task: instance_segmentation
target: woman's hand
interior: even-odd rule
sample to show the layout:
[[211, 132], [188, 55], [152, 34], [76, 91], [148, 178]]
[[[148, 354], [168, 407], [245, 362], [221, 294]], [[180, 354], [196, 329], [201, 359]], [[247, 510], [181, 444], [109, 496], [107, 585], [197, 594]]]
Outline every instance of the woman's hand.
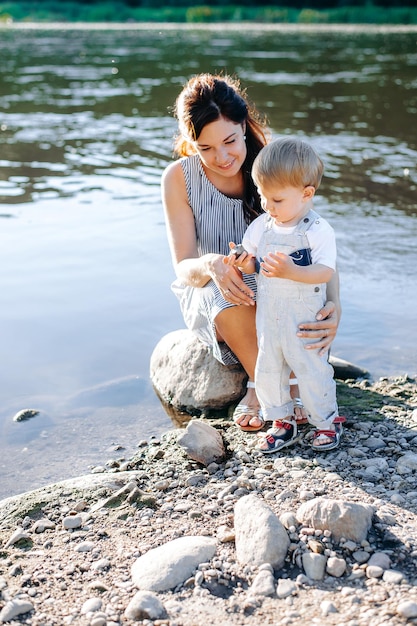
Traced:
[[318, 339], [318, 341], [306, 344], [305, 349], [318, 349], [321, 356], [327, 352], [336, 335], [339, 322], [339, 317], [337, 307], [332, 301], [328, 301], [320, 311], [316, 315], [316, 322], [311, 322], [300, 324], [297, 336], [310, 339]]
[[225, 299], [232, 303], [239, 305], [253, 306], [255, 304], [254, 299], [254, 293], [244, 282], [240, 271], [233, 263], [229, 263], [228, 256], [219, 256], [210, 267], [210, 274]]

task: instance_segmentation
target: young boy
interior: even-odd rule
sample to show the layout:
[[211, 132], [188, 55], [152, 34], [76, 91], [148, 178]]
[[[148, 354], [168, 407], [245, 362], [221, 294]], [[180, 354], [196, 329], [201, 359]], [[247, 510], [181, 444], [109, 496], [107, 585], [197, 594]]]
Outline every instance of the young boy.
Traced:
[[328, 362], [328, 354], [321, 355], [317, 350], [308, 348], [308, 341], [297, 337], [298, 324], [315, 318], [315, 314], [325, 303], [326, 285], [336, 269], [336, 245], [334, 232], [331, 226], [313, 210], [313, 197], [320, 184], [324, 168], [320, 158], [309, 144], [297, 138], [284, 138], [272, 142], [263, 148], [254, 161], [252, 175], [260, 194], [265, 213], [253, 221], [247, 229], [242, 242], [244, 251], [236, 254], [234, 242], [230, 244], [232, 251], [226, 262], [236, 265], [245, 274], [258, 273], [257, 308], [256, 319], [259, 350], [255, 373], [256, 390], [265, 419], [273, 422], [273, 427], [264, 434], [258, 447], [265, 454], [275, 452], [298, 441], [297, 425], [288, 383], [291, 369], [297, 378], [301, 396], [309, 416], [308, 421], [316, 427], [311, 445], [315, 451], [331, 450], [339, 446], [343, 417], [339, 419], [333, 368]]

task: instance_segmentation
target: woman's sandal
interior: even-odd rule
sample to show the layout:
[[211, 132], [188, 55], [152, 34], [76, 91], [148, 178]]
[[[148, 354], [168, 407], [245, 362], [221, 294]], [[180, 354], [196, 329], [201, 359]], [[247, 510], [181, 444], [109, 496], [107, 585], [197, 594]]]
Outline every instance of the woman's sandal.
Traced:
[[[337, 448], [339, 445], [341, 437], [343, 430], [343, 424], [346, 420], [346, 418], [341, 416], [337, 416], [334, 421], [335, 430], [315, 430], [313, 433], [313, 437], [311, 445], [312, 449], [319, 452], [324, 451], [328, 451]], [[331, 441], [327, 443], [320, 443], [320, 438], [323, 440], [327, 439], [331, 439]], [[316, 442], [319, 444], [314, 445], [314, 442]]]
[[[306, 414], [306, 410], [300, 397], [296, 397], [292, 398], [293, 402], [294, 410], [294, 416], [296, 420], [298, 426], [308, 424], [308, 419], [306, 415], [305, 418], [302, 414], [303, 410]], [[294, 377], [289, 379], [289, 385], [294, 386], [298, 385], [298, 379]]]
[[[263, 448], [258, 445], [257, 449], [264, 454], [270, 454], [278, 451], [283, 448], [291, 445], [300, 439], [297, 430], [297, 424], [295, 420], [277, 420], [273, 422], [273, 428], [269, 429], [266, 434], [262, 438], [262, 443], [267, 443], [267, 448]], [[279, 435], [276, 433], [285, 428], [285, 432]]]
[[[233, 413], [233, 420], [236, 426], [237, 426], [244, 432], [257, 432], [263, 429], [265, 425], [265, 421], [262, 414], [262, 409], [253, 407], [243, 404], [238, 404], [235, 409]], [[237, 419], [243, 416], [250, 416], [249, 423], [243, 426], [237, 423]], [[247, 381], [247, 388], [255, 388], [255, 383], [251, 381]], [[253, 426], [250, 422], [255, 418], [261, 423], [257, 426]]]
[[302, 398], [295, 397], [297, 398], [293, 398], [294, 412], [294, 416], [298, 426], [308, 424], [308, 418], [306, 417], [297, 417], [297, 409], [299, 409], [300, 414], [302, 410], [306, 411], [306, 410], [301, 399]]

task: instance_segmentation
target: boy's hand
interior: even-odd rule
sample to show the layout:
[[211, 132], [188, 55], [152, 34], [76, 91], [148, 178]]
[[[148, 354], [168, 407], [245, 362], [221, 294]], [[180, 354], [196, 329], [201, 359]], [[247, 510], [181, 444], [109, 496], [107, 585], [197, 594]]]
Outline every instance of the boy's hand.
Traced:
[[228, 256], [224, 258], [224, 262], [235, 267], [241, 271], [248, 274], [253, 273], [254, 269], [254, 256], [245, 251], [241, 244], [236, 244], [233, 242], [229, 242], [230, 252]]
[[291, 278], [294, 268], [294, 263], [291, 257], [281, 252], [274, 253], [270, 253], [266, 255], [261, 263], [261, 270], [262, 274], [268, 277]]

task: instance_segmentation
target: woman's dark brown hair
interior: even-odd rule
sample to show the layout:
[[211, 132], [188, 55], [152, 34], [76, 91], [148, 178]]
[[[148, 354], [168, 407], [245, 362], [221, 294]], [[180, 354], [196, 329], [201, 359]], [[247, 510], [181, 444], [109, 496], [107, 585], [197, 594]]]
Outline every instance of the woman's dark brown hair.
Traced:
[[245, 218], [248, 223], [263, 212], [255, 185], [251, 176], [251, 171], [253, 162], [262, 147], [267, 143], [266, 134], [266, 122], [259, 114], [254, 106], [250, 104], [246, 96], [246, 92], [240, 88], [239, 80], [226, 75], [199, 74], [189, 80], [178, 97], [175, 106], [175, 114], [179, 123], [179, 134], [175, 142], [175, 151], [178, 156], [188, 156], [197, 153], [193, 143], [197, 141], [204, 127], [222, 117], [235, 123], [244, 124], [245, 128], [247, 155], [243, 166], [244, 186], [243, 207]]

